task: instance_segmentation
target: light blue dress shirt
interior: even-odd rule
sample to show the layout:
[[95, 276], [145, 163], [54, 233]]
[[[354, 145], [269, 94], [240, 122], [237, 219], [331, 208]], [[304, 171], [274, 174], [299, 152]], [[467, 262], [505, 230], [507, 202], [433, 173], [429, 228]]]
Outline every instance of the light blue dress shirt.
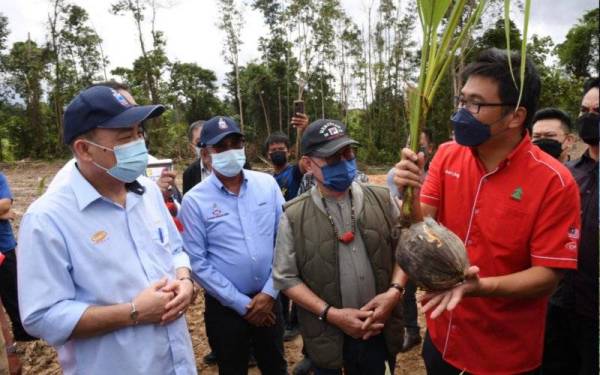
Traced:
[[65, 374], [196, 374], [195, 360], [185, 317], [163, 326], [156, 324], [130, 326], [106, 334], [84, 339], [69, 338], [87, 307], [95, 305], [103, 306], [130, 302], [144, 289], [165, 276], [173, 280], [177, 268], [190, 266], [188, 257], [182, 250], [182, 242], [156, 184], [143, 176], [137, 179], [147, 190], [142, 196], [128, 191], [125, 208], [101, 196], [76, 168], [72, 169], [69, 182], [42, 196], [30, 206], [21, 223], [17, 253], [19, 298], [22, 321], [27, 331], [34, 336], [43, 338], [57, 348], [61, 365]]
[[261, 172], [243, 170], [244, 179], [238, 196], [229, 192], [213, 173], [184, 196], [180, 213], [180, 218], [184, 226], [183, 237], [185, 251], [189, 253], [194, 277], [210, 295], [214, 297], [224, 306], [231, 308], [243, 316], [247, 311], [246, 305], [251, 301], [250, 295], [263, 292], [276, 298], [278, 293], [274, 288], [271, 271], [274, 249], [276, 230], [283, 207], [284, 199], [277, 183], [272, 176]]

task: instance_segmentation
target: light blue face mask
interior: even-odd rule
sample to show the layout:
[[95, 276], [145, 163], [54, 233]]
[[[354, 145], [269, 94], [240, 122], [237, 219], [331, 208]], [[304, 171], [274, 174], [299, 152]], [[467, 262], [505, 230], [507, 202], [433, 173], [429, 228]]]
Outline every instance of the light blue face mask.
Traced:
[[211, 154], [212, 162], [212, 168], [222, 175], [228, 177], [233, 177], [240, 173], [246, 161], [245, 153], [244, 148], [240, 149], [233, 149], [219, 153], [215, 153]]
[[121, 145], [116, 146], [112, 149], [86, 140], [86, 142], [100, 148], [111, 151], [115, 154], [116, 164], [110, 168], [106, 168], [93, 161], [94, 165], [104, 170], [113, 177], [125, 183], [129, 183], [134, 181], [145, 172], [148, 161], [148, 152], [143, 138]]

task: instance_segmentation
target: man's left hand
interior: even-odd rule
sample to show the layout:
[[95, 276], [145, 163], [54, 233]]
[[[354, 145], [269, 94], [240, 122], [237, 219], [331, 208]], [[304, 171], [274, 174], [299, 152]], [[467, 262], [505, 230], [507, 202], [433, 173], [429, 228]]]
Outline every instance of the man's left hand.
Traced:
[[441, 315], [446, 310], [450, 311], [454, 309], [462, 299], [465, 296], [479, 289], [480, 289], [479, 268], [476, 266], [470, 266], [465, 273], [465, 281], [446, 291], [438, 292], [429, 292], [427, 293], [419, 299], [423, 307], [423, 311], [426, 312], [433, 309], [430, 316], [431, 319], [435, 319]]
[[176, 171], [165, 168], [165, 169], [162, 170], [161, 175], [157, 183], [160, 189], [163, 194], [164, 195], [168, 194], [169, 190], [170, 187], [175, 185], [176, 174], [177, 175]]
[[[385, 323], [390, 316], [394, 308], [399, 302], [402, 296], [400, 292], [396, 288], [391, 288], [387, 291], [377, 295], [360, 309], [364, 311], [373, 311], [373, 315], [366, 319], [362, 328], [366, 329], [373, 323]], [[371, 336], [370, 331], [362, 338], [366, 340]]]
[[194, 290], [194, 284], [188, 279], [184, 279], [182, 280], [172, 280], [161, 290], [165, 292], [173, 292], [175, 296], [165, 307], [165, 312], [162, 318], [162, 324], [168, 323], [180, 317], [187, 309], [193, 300]]
[[247, 306], [248, 310], [244, 318], [250, 323], [256, 326], [270, 326], [275, 323], [275, 319], [268, 318], [273, 315], [273, 308], [275, 301], [270, 295], [261, 292], [256, 295]]

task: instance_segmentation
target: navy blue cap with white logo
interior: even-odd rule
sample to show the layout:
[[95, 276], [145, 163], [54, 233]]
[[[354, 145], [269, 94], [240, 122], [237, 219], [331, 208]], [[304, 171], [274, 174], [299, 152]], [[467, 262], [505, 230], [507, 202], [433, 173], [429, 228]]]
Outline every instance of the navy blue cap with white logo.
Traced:
[[200, 147], [212, 146], [220, 142], [222, 139], [231, 134], [236, 134], [243, 135], [236, 121], [229, 117], [221, 116], [217, 116], [210, 119], [204, 123], [201, 133], [199, 144]]
[[351, 145], [358, 145], [359, 143], [347, 135], [346, 125], [339, 121], [328, 119], [319, 119], [307, 126], [301, 140], [301, 155], [312, 155], [318, 157], [327, 157], [331, 156], [344, 147]]
[[70, 102], [65, 111], [64, 116], [64, 143], [68, 145], [78, 136], [96, 128], [112, 129], [123, 128], [129, 128], [149, 118], [157, 117], [163, 113], [165, 109], [163, 105], [136, 105], [131, 103], [121, 94], [118, 91], [106, 86], [95, 86], [82, 91]]

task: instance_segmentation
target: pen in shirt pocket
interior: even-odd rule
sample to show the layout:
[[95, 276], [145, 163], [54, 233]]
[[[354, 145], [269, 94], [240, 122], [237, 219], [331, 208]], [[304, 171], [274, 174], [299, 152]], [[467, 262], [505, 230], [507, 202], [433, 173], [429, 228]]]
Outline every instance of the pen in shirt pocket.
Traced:
[[164, 241], [164, 237], [163, 234], [162, 229], [160, 226], [158, 229], [159, 238], [161, 243], [165, 242]]

